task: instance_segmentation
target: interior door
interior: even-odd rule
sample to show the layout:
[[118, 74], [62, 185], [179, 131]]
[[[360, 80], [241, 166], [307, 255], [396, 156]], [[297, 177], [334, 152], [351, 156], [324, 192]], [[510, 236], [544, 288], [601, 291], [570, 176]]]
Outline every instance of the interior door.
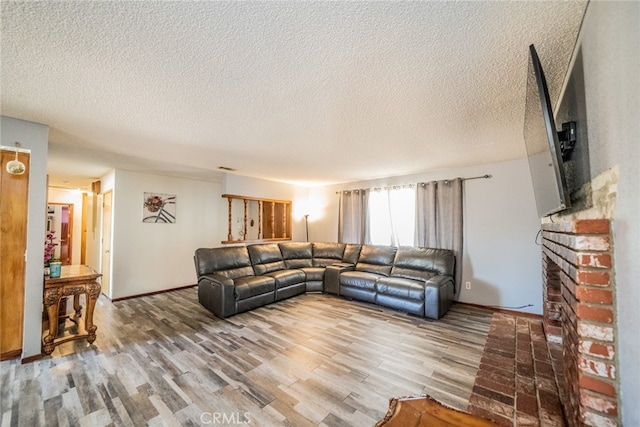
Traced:
[[25, 260], [27, 229], [29, 167], [30, 157], [28, 153], [20, 153], [18, 159], [27, 166], [23, 175], [11, 175], [6, 170], [6, 164], [10, 161], [15, 159], [15, 152], [7, 150], [1, 150], [2, 167], [0, 175], [0, 344], [0, 360], [21, 357], [22, 347], [26, 264]]
[[62, 217], [60, 241], [61, 254], [60, 258], [63, 265], [71, 265], [72, 243], [72, 235], [73, 213], [73, 205], [67, 205], [62, 207]]
[[102, 239], [101, 270], [102, 276], [101, 280], [102, 292], [109, 298], [111, 298], [110, 289], [110, 278], [111, 256], [111, 239], [112, 217], [112, 191], [108, 191], [103, 194], [102, 226]]

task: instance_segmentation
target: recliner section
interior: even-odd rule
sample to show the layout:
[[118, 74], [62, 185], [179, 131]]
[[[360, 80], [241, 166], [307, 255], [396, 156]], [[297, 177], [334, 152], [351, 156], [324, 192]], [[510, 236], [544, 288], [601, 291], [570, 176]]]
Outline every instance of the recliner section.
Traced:
[[305, 292], [306, 288], [305, 284], [306, 280], [306, 276], [304, 272], [298, 269], [289, 269], [285, 263], [279, 246], [275, 244], [258, 244], [247, 247], [255, 274], [272, 278], [275, 286], [274, 300], [277, 301], [297, 295]]
[[375, 303], [377, 293], [376, 284], [379, 278], [386, 277], [390, 275], [397, 248], [393, 247], [365, 245], [361, 250], [357, 262], [353, 271], [346, 271], [340, 274], [339, 278], [340, 290], [340, 295], [364, 301]]
[[[283, 242], [278, 245], [284, 260], [286, 268], [291, 269], [300, 269], [305, 275], [305, 284], [303, 292], [323, 292], [324, 269], [324, 264], [320, 267], [316, 267], [314, 262], [313, 249], [312, 243], [306, 242]], [[338, 252], [342, 252], [343, 248], [336, 248]]]
[[233, 247], [196, 249], [194, 258], [198, 280], [198, 294], [200, 303], [217, 316], [223, 318], [277, 301], [307, 292], [325, 292], [389, 307], [428, 318], [438, 319], [444, 315], [453, 303], [455, 290], [453, 278], [455, 261], [452, 251], [441, 249], [345, 244], [335, 243], [282, 242]]

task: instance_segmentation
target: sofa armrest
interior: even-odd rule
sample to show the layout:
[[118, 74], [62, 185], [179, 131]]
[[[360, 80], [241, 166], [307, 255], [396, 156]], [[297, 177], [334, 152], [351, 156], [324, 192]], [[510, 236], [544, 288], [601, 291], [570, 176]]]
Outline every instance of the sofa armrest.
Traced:
[[199, 277], [198, 284], [198, 294], [199, 302], [219, 318], [225, 318], [234, 315], [236, 311], [235, 303], [234, 284], [233, 280], [224, 276], [216, 274], [208, 274]]
[[339, 276], [342, 271], [350, 271], [355, 269], [355, 265], [350, 263], [336, 263], [326, 267], [324, 277], [324, 288], [325, 292], [333, 294], [338, 295], [340, 294], [339, 289]]
[[425, 282], [425, 317], [437, 320], [443, 316], [450, 308], [454, 300], [454, 284], [452, 276], [442, 275], [437, 275], [432, 277]]

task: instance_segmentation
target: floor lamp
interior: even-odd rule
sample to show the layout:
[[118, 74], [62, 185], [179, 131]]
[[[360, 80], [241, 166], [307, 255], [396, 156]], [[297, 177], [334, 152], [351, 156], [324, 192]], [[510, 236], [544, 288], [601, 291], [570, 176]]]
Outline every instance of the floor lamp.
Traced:
[[306, 242], [310, 241], [309, 240], [309, 235], [308, 220], [309, 214], [305, 214], [304, 216], [305, 220], [306, 236]]

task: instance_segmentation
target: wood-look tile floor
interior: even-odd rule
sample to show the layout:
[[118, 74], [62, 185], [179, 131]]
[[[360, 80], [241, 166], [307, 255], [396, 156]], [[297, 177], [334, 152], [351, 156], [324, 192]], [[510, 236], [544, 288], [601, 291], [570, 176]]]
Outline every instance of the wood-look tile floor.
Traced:
[[197, 302], [197, 288], [188, 289], [112, 303], [103, 297], [99, 300], [94, 319], [98, 327], [98, 337], [93, 346], [79, 341], [60, 345], [49, 358], [23, 365], [17, 360], [2, 362], [0, 368], [2, 426], [159, 426], [198, 425], [371, 426], [385, 415], [390, 397], [427, 394], [454, 408], [466, 410], [493, 315], [490, 311], [456, 304], [445, 317], [438, 321], [423, 319], [373, 305], [320, 294], [302, 295], [226, 319], [217, 319]]

